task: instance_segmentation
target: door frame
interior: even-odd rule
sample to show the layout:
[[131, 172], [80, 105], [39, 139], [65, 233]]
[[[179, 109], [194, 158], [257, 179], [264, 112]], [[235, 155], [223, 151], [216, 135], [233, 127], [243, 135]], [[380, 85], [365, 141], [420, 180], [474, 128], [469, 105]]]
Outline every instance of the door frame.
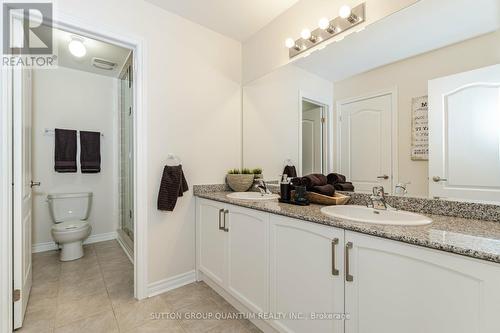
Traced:
[[361, 101], [368, 99], [389, 95], [391, 96], [391, 102], [392, 106], [391, 111], [391, 153], [392, 185], [390, 191], [385, 189], [386, 193], [394, 194], [394, 187], [399, 181], [399, 172], [398, 168], [399, 166], [398, 140], [399, 142], [398, 133], [398, 89], [396, 85], [394, 87], [366, 94], [354, 97], [336, 101], [336, 113], [335, 118], [336, 122], [335, 126], [336, 140], [336, 151], [335, 155], [336, 159], [336, 169], [340, 171], [341, 165], [341, 112], [340, 112], [343, 105]]
[[303, 90], [299, 90], [298, 99], [298, 152], [297, 171], [299, 176], [302, 176], [302, 141], [303, 133], [302, 135], [303, 102], [304, 100], [318, 105], [323, 108], [325, 122], [323, 126], [324, 131], [323, 136], [323, 140], [322, 163], [324, 168], [323, 173], [329, 173], [333, 171], [333, 162], [334, 154], [330, 151], [333, 147], [333, 118], [332, 102], [327, 97]]
[[[147, 101], [145, 95], [147, 90], [146, 77], [147, 70], [145, 61], [147, 46], [145, 40], [139, 36], [118, 33], [93, 21], [84, 21], [65, 14], [54, 8], [54, 16], [53, 27], [91, 38], [97, 39], [133, 50], [134, 58], [134, 109], [135, 113], [134, 126], [134, 148], [135, 152], [134, 161], [134, 232], [135, 236], [134, 249], [134, 294], [137, 299], [142, 299], [148, 297], [147, 291], [148, 277], [148, 249], [147, 200], [148, 196], [147, 157], [147, 135], [148, 131], [147, 116]], [[1, 66], [2, 92], [2, 108], [0, 112], [1, 125], [0, 142], [0, 183], [1, 187], [0, 206], [1, 221], [13, 221], [12, 174], [12, 167], [11, 163], [13, 154], [12, 131], [13, 122], [12, 115], [12, 88], [11, 69]], [[1, 332], [9, 332], [12, 328], [12, 275], [13, 271], [12, 262], [13, 258], [12, 241], [13, 232], [11, 223], [0, 223], [0, 282]]]

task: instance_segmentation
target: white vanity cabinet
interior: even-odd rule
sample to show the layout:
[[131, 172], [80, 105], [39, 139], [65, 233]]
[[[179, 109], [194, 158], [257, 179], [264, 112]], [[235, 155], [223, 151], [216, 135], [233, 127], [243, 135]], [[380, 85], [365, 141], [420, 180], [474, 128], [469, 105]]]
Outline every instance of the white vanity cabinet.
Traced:
[[474, 332], [489, 333], [500, 332], [500, 317], [498, 311], [500, 300], [500, 266], [495, 264], [403, 243], [346, 231], [345, 238], [347, 251], [345, 257], [346, 275], [350, 274], [353, 281], [345, 281], [345, 310], [350, 316], [350, 320], [345, 320], [345, 333], [469, 333]]
[[[267, 321], [266, 332], [331, 333], [500, 333], [500, 316], [497, 311], [500, 301], [500, 265], [454, 254], [299, 220], [278, 215], [197, 198], [197, 269], [246, 307], [246, 311], [273, 315], [275, 319]], [[314, 314], [318, 320], [307, 319]]]
[[274, 326], [282, 332], [329, 332], [334, 333], [343, 332], [343, 319], [329, 319], [299, 320], [291, 316], [301, 315], [309, 319], [312, 314], [329, 316], [344, 313], [344, 285], [343, 254], [344, 234], [343, 230], [319, 225], [276, 215], [271, 215], [270, 224], [271, 291], [271, 312], [284, 314], [287, 316], [274, 321]]
[[253, 312], [258, 313], [268, 312], [269, 305], [269, 214], [258, 211], [198, 198], [197, 203], [197, 266], [200, 271], [228, 292], [240, 302]]

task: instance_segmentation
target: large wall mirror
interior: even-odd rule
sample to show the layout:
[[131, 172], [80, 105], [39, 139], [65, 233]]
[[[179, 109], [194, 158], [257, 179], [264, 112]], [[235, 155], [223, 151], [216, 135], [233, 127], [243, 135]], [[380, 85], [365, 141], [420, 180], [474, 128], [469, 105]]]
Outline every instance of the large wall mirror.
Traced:
[[500, 44], [499, 17], [500, 5], [498, 1], [443, 1], [421, 0], [415, 4], [321, 49], [246, 84], [243, 89], [243, 166], [263, 166], [265, 179], [279, 179], [285, 164], [293, 163], [299, 175], [334, 172], [343, 174], [354, 184], [356, 192], [371, 192], [373, 187], [383, 185], [387, 193], [419, 197], [500, 203]]

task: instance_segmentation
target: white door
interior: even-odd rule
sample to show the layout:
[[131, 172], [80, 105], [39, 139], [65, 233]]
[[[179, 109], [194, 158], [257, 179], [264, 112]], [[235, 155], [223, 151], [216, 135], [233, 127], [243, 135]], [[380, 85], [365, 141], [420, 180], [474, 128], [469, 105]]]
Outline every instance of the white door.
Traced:
[[198, 241], [199, 246], [198, 250], [198, 269], [208, 276], [208, 277], [221, 286], [225, 285], [226, 277], [226, 233], [223, 228], [223, 224], [225, 205], [214, 201], [197, 198], [197, 210], [196, 214]]
[[302, 175], [306, 175], [314, 173], [323, 173], [323, 130], [322, 126], [323, 112], [321, 106], [315, 109], [303, 111], [302, 116]]
[[500, 65], [496, 65], [429, 81], [429, 127], [430, 131], [429, 146], [429, 192], [432, 197], [441, 197], [500, 203]]
[[13, 72], [13, 109], [14, 119], [13, 144], [14, 162], [13, 166], [14, 194], [13, 200], [14, 204], [13, 227], [14, 237], [13, 242], [14, 250], [13, 271], [15, 295], [21, 296], [16, 302], [14, 298], [14, 329], [22, 326], [24, 316], [30, 293], [32, 281], [32, 262], [31, 258], [32, 236], [31, 224], [32, 220], [32, 203], [31, 137], [32, 130], [31, 85], [31, 70], [16, 68]]
[[345, 241], [353, 245], [346, 255], [346, 269], [353, 278], [345, 282], [345, 309], [351, 318], [345, 322], [345, 333], [453, 333], [496, 333], [500, 331], [500, 317], [497, 312], [500, 301], [500, 269], [499, 265], [383, 239], [346, 231]]
[[269, 214], [249, 209], [242, 208], [234, 206], [227, 206], [226, 224], [228, 241], [227, 258], [227, 267], [228, 271], [227, 280], [227, 289], [232, 295], [250, 309], [256, 313], [263, 313], [268, 312], [269, 276]]
[[357, 192], [371, 192], [374, 186], [384, 186], [386, 192], [392, 192], [393, 175], [392, 160], [392, 116], [393, 110], [392, 93], [376, 96], [338, 104], [338, 111], [340, 115], [340, 172], [346, 176], [347, 180], [352, 182]]
[[[276, 215], [271, 215], [270, 250], [271, 269], [270, 312], [288, 314], [285, 318], [275, 320], [273, 324], [279, 331], [286, 332], [323, 333], [321, 332], [336, 333], [343, 332], [344, 323], [342, 319], [322, 318], [311, 318], [312, 313], [333, 315], [344, 313], [343, 247], [343, 231], [335, 228], [322, 226]], [[290, 315], [302, 316], [296, 318]]]

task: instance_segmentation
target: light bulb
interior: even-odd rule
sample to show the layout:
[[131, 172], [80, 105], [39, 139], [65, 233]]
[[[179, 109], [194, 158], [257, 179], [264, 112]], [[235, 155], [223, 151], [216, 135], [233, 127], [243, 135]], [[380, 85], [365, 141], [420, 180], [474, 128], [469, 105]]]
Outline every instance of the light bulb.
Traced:
[[339, 10], [339, 16], [344, 19], [345, 19], [351, 16], [351, 7], [347, 5], [343, 5]]
[[330, 21], [326, 18], [321, 18], [318, 23], [319, 28], [323, 30], [325, 30], [330, 27]]
[[285, 46], [290, 49], [291, 48], [295, 47], [295, 41], [291, 38], [287, 38], [285, 41]]
[[306, 40], [311, 38], [311, 33], [309, 29], [303, 29], [301, 33], [301, 37]]
[[73, 38], [68, 45], [69, 50], [73, 56], [80, 58], [86, 55], [86, 48], [81, 39]]

